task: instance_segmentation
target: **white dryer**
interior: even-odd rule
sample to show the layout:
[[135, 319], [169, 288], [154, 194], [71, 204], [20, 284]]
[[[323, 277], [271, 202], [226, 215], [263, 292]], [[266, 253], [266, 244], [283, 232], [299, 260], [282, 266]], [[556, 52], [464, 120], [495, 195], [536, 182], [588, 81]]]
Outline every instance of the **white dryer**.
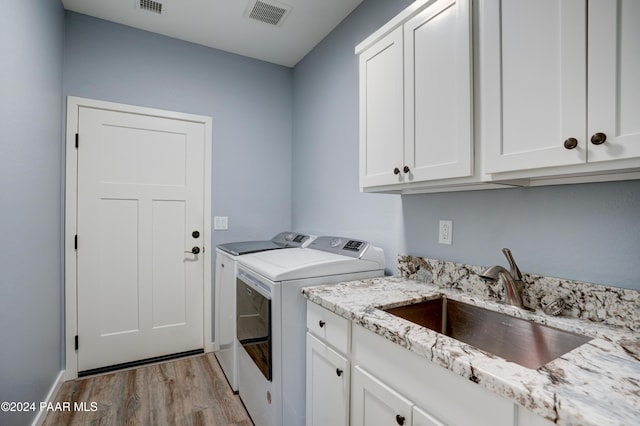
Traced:
[[243, 256], [238, 259], [236, 299], [238, 354], [238, 384], [240, 397], [256, 425], [267, 426], [294, 425], [305, 425], [305, 362], [306, 304], [301, 292], [302, 287], [384, 276], [384, 255], [382, 250], [363, 241], [339, 237], [318, 237], [306, 248], [270, 251]]
[[293, 232], [281, 232], [269, 240], [232, 242], [218, 245], [216, 251], [215, 287], [214, 308], [215, 322], [214, 320], [215, 338], [218, 345], [218, 349], [215, 354], [228, 381], [233, 391], [238, 393], [237, 372], [238, 354], [237, 356], [235, 299], [236, 293], [236, 269], [237, 259], [242, 256], [253, 253], [290, 248], [305, 247], [316, 237]]

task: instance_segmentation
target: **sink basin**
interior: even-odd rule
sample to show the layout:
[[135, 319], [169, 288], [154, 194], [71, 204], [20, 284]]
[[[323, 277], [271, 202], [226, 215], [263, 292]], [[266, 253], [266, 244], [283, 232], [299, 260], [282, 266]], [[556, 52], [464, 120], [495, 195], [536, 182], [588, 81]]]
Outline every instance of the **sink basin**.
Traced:
[[442, 297], [437, 299], [409, 305], [386, 309], [384, 311], [463, 342], [528, 368], [536, 369], [591, 340], [591, 338], [504, 314]]

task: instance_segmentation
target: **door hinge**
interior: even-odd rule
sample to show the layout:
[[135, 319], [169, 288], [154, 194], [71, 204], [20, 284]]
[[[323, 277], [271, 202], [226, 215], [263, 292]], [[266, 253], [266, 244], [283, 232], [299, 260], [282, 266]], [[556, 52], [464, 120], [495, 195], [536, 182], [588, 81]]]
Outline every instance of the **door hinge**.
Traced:
[[78, 148], [79, 146], [79, 133], [76, 133], [75, 136], [75, 148]]
[[79, 338], [77, 334], [75, 337], [75, 350], [78, 350], [79, 346]]
[[78, 248], [78, 238], [77, 233], [74, 237], [74, 249], [77, 250]]

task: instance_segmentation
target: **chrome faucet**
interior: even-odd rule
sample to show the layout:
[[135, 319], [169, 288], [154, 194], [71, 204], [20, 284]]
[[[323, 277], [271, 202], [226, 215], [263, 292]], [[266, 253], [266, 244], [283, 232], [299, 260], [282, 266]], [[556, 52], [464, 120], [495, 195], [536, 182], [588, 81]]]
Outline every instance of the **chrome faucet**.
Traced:
[[508, 261], [510, 266], [510, 272], [498, 265], [490, 267], [480, 275], [483, 279], [491, 281], [496, 281], [502, 278], [505, 292], [505, 302], [508, 304], [519, 307], [524, 307], [522, 300], [522, 295], [524, 288], [524, 284], [522, 281], [522, 275], [509, 249], [504, 247], [502, 250]]

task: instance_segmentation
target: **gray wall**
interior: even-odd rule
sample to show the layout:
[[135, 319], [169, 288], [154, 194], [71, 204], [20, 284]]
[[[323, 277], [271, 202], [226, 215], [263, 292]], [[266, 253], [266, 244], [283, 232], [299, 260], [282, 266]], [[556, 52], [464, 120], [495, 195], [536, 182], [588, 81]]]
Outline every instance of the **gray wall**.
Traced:
[[291, 183], [292, 69], [235, 55], [67, 11], [64, 74], [64, 94], [121, 103], [204, 115], [213, 117], [212, 215], [229, 216], [229, 230], [213, 232], [213, 244], [250, 239], [269, 239], [273, 234], [291, 227]]
[[[395, 271], [395, 254], [404, 253], [481, 265], [506, 264], [500, 249], [509, 246], [523, 271], [629, 288], [640, 289], [640, 181], [519, 189], [511, 189], [404, 196], [358, 193], [358, 63], [353, 48], [412, 1], [365, 0], [342, 24], [294, 68], [293, 223], [295, 228], [318, 233], [336, 233], [356, 236], [371, 240], [385, 249], [390, 273]], [[453, 219], [453, 244], [449, 246], [437, 244], [438, 221], [444, 219]]]
[[401, 203], [400, 197], [375, 194], [361, 194], [358, 188], [358, 67], [354, 47], [413, 1], [366, 0], [295, 67], [293, 83], [293, 106], [294, 112], [293, 135], [293, 224], [296, 229], [321, 235], [334, 234], [365, 239], [384, 248], [386, 257], [387, 273], [393, 273], [403, 231]]
[[[64, 11], [58, 1], [23, 0], [4, 3], [0, 17], [0, 53], [3, 57], [0, 72], [0, 342], [0, 401], [27, 401], [38, 402], [44, 400], [62, 367], [62, 243], [61, 236], [62, 214], [62, 151], [62, 55], [64, 36]], [[36, 416], [34, 412], [12, 413], [0, 412], [0, 425], [27, 424]]]
[[[422, 256], [439, 258], [479, 265], [508, 264], [500, 250], [504, 247], [510, 248], [518, 265], [523, 271], [545, 275], [640, 290], [640, 181], [571, 185], [552, 187], [508, 189], [412, 196], [403, 196], [403, 218], [405, 225], [405, 252]], [[453, 244], [449, 246], [438, 244], [438, 220], [453, 219]]]

